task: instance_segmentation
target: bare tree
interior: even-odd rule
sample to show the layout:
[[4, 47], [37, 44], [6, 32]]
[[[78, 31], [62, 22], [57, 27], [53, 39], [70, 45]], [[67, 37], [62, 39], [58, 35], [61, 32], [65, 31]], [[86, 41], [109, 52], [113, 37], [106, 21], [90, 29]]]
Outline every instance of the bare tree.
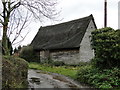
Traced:
[[14, 37], [12, 41], [10, 42], [14, 43], [17, 39], [19, 37], [23, 38], [22, 39], [21, 42], [24, 38], [28, 33], [28, 31], [25, 36], [22, 36], [21, 33], [29, 23], [28, 22], [32, 19], [34, 18], [36, 20], [42, 21], [45, 19], [43, 18], [55, 19], [56, 15], [58, 15], [58, 13], [57, 13], [55, 8], [57, 3], [57, 0], [1, 0], [0, 4], [1, 4], [2, 7], [0, 7], [0, 25], [4, 26], [3, 27], [3, 38], [2, 36], [3, 47], [5, 51], [4, 50], [5, 54], [6, 55], [10, 55], [9, 51], [8, 46], [7, 38], [11, 37], [12, 34], [14, 34]]

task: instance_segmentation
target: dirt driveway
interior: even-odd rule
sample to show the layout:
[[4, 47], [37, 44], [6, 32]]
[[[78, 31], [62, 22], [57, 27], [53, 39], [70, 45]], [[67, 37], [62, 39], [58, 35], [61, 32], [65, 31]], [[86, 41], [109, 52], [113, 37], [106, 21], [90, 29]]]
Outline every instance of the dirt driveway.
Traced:
[[[60, 89], [65, 88], [68, 90], [72, 90], [74, 87], [74, 90], [80, 90], [78, 89], [82, 90], [80, 89], [85, 90], [87, 89], [85, 88], [89, 88], [89, 87], [81, 85], [81, 84], [69, 78], [62, 75], [57, 74], [55, 73], [51, 73], [45, 72], [38, 70], [34, 70], [30, 69], [28, 72], [28, 78], [29, 86], [29, 90], [36, 90], [37, 89], [38, 90], [38, 88], [62, 88]], [[91, 90], [93, 90], [92, 88]], [[31, 89], [32, 88], [34, 89]]]

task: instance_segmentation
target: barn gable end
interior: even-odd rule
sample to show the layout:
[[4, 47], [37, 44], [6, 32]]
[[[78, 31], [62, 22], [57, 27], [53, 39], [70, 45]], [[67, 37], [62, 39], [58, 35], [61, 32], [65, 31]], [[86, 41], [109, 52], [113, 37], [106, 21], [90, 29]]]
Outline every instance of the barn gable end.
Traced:
[[80, 61], [85, 62], [90, 61], [94, 56], [94, 50], [92, 49], [91, 42], [91, 32], [95, 30], [96, 28], [92, 19], [89, 24], [85, 34], [83, 38], [81, 44], [80, 42], [80, 47], [79, 51], [80, 53]]

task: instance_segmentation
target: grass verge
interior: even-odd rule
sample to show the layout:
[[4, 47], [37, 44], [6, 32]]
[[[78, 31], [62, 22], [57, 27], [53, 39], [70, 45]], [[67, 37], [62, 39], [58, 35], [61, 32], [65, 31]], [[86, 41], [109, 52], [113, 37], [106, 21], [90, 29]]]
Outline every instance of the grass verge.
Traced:
[[70, 77], [74, 79], [76, 79], [76, 74], [79, 69], [79, 66], [74, 67], [72, 66], [51, 66], [47, 64], [43, 64], [33, 63], [29, 63], [29, 68], [31, 69], [35, 69], [44, 71], [56, 73]]

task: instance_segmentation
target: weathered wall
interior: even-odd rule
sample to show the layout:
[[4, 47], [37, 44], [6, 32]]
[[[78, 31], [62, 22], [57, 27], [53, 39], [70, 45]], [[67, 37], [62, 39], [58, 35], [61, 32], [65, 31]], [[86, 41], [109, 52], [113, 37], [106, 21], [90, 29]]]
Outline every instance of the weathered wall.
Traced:
[[91, 22], [90, 22], [85, 34], [82, 41], [80, 45], [80, 61], [86, 62], [91, 60], [94, 56], [94, 50], [92, 50], [91, 43], [91, 32], [95, 30], [95, 27], [93, 22], [91, 19]]
[[66, 64], [78, 64], [79, 62], [79, 49], [77, 50], [66, 50], [62, 51], [64, 50], [60, 51], [56, 51], [52, 52], [46, 51], [41, 51], [40, 54], [40, 58], [41, 62], [45, 62], [44, 61], [48, 59], [46, 58], [49, 58], [53, 60], [54, 61], [62, 61]]
[[40, 62], [45, 62], [46, 59], [47, 61], [50, 57], [50, 52], [48, 51], [40, 51]]
[[82, 41], [80, 45], [80, 49], [78, 50], [68, 50], [64, 51], [66, 50], [62, 51], [64, 50], [60, 51], [53, 52], [45, 51], [41, 51], [40, 53], [40, 57], [41, 61], [47, 60], [47, 58], [50, 58], [55, 61], [63, 61], [67, 64], [78, 64], [80, 62], [86, 62], [91, 60], [94, 56], [94, 50], [92, 50], [91, 43], [91, 32], [95, 30], [96, 29], [92, 20], [91, 21], [89, 24], [85, 34]]
[[68, 50], [66, 51], [61, 51], [55, 52], [51, 52], [50, 57], [51, 55], [52, 60], [57, 61], [62, 61], [66, 64], [78, 64], [79, 62], [79, 50]]

